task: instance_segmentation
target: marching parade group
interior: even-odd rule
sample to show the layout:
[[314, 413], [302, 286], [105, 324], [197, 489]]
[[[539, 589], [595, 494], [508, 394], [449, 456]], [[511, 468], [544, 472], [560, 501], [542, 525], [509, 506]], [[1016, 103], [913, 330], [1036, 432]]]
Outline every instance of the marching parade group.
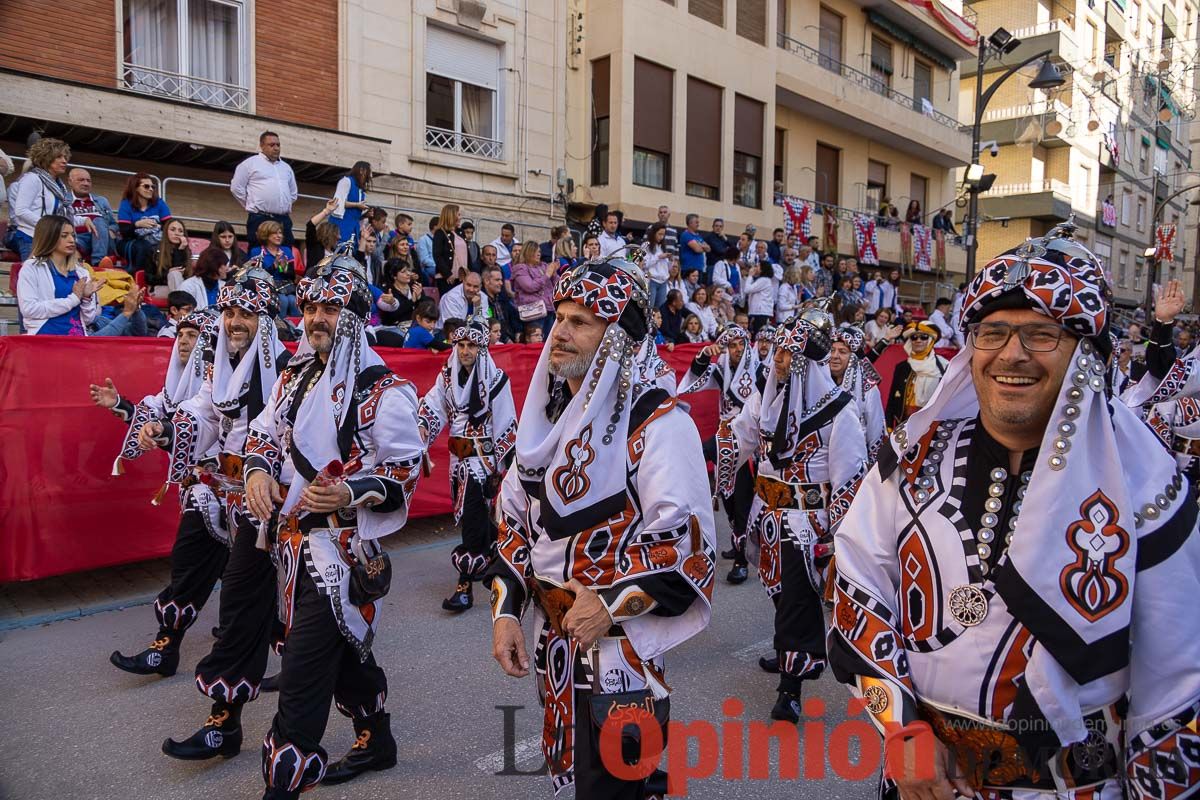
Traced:
[[[1186, 797], [1200, 784], [1200, 639], [1190, 625], [1200, 560], [1195, 482], [1200, 453], [1200, 358], [1174, 352], [1169, 331], [1183, 295], [1173, 283], [1161, 291], [1143, 373], [1131, 379], [1116, 361], [1104, 268], [1067, 225], [995, 258], [967, 286], [958, 323], [964, 345], [949, 362], [932, 352], [939, 329], [917, 322], [904, 335], [908, 358], [885, 400], [861, 328], [836, 324], [819, 301], [755, 334], [727, 324], [679, 381], [657, 354], [648, 282], [637, 257], [620, 252], [578, 263], [557, 279], [552, 324], [519, 414], [506, 373], [489, 357], [489, 325], [470, 318], [453, 332], [448, 361], [423, 399], [372, 350], [365, 333], [372, 297], [362, 265], [343, 247], [310, 269], [295, 291], [304, 333], [293, 356], [277, 338], [275, 283], [253, 258], [230, 276], [214, 306], [181, 319], [162, 391], [133, 403], [109, 380], [91, 395], [129, 426], [113, 472], [150, 449], [165, 449], [182, 512], [171, 558], [171, 580], [153, 603], [158, 627], [148, 648], [110, 660], [127, 673], [168, 676], [178, 669], [181, 642], [220, 580], [218, 625], [195, 675], [209, 713], [194, 734], [162, 743], [165, 755], [181, 759], [229, 758], [243, 747], [242, 708], [265, 691], [278, 690], [277, 712], [261, 744], [264, 798], [284, 798], [398, 763], [386, 705], [389, 681], [371, 652], [394, 568], [379, 539], [403, 529], [416, 482], [429, 469], [429, 445], [447, 430], [454, 517], [463, 538], [450, 555], [457, 583], [442, 607], [456, 614], [471, 608], [476, 581], [491, 589], [492, 655], [508, 676], [537, 674], [545, 756], [555, 792], [573, 784], [577, 798], [658, 798], [667, 787], [663, 768], [638, 781], [616, 776], [602, 754], [600, 731], [615, 709], [646, 709], [665, 733], [671, 703], [665, 655], [707, 627], [718, 568], [713, 496], [722, 500], [731, 528], [729, 584], [743, 583], [753, 565], [774, 607], [774, 654], [759, 665], [780, 676], [772, 719], [798, 722], [803, 686], [829, 669], [861, 702], [883, 737], [882, 797], [1031, 799], [1049, 792], [1076, 800]], [[719, 391], [717, 433], [703, 442], [680, 394]], [[321, 746], [332, 702], [353, 724], [357, 741], [334, 762]], [[632, 764], [646, 744], [626, 725], [620, 755]], [[264, 677], [271, 648], [283, 657], [278, 676]]]

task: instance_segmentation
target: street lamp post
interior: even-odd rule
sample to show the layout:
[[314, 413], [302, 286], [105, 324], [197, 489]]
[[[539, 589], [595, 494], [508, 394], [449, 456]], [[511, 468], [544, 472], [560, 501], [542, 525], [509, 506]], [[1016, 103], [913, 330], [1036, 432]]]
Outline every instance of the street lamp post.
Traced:
[[985, 39], [982, 35], [978, 41], [979, 52], [976, 79], [974, 111], [972, 134], [971, 166], [980, 168], [968, 170], [969, 205], [964, 230], [967, 249], [966, 280], [970, 281], [974, 277], [976, 260], [981, 168], [979, 158], [981, 131], [984, 110], [1000, 86], [1020, 69], [1040, 59], [1044, 59], [1037, 76], [1029, 85], [1032, 89], [1047, 89], [1060, 86], [1065, 82], [1058, 70], [1049, 60], [1052, 50], [1042, 51], [1009, 68], [984, 91], [983, 86], [983, 72], [993, 49], [1001, 55], [1009, 53], [1019, 45], [1020, 41], [1001, 28]]

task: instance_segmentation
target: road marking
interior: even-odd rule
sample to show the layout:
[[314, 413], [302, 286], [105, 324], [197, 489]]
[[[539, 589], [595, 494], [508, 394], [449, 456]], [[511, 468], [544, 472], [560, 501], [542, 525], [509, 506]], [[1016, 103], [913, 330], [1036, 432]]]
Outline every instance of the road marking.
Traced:
[[[536, 735], [516, 742], [513, 749], [514, 759], [514, 765], [518, 767], [531, 768], [540, 766], [544, 761], [541, 747], [542, 739], [540, 735]], [[500, 750], [477, 759], [474, 763], [475, 767], [482, 772], [494, 775], [504, 769], [505, 761], [505, 750]]]
[[747, 663], [757, 663], [759, 657], [768, 655], [774, 652], [772, 638], [767, 638], [749, 645], [733, 653], [733, 657], [740, 661]]

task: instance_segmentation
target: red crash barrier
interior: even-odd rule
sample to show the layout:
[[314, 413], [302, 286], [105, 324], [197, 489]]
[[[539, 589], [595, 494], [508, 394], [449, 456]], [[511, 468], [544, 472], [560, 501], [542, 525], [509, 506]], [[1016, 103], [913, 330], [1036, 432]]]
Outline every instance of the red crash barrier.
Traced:
[[[177, 492], [169, 492], [161, 507], [149, 504], [164, 479], [167, 458], [163, 452], [150, 453], [126, 465], [125, 475], [114, 477], [110, 473], [126, 428], [110, 413], [91, 404], [88, 386], [111, 376], [122, 395], [135, 401], [160, 389], [170, 353], [170, 340], [156, 339], [0, 336], [0, 522], [0, 582], [32, 579], [161, 557], [170, 551], [178, 518]], [[412, 505], [413, 518], [451, 512], [445, 434], [430, 448], [436, 467], [431, 476], [420, 480]], [[422, 394], [431, 386], [446, 357], [428, 352], [380, 348], [379, 352], [394, 371], [415, 383]], [[496, 362], [509, 374], [519, 412], [540, 351], [539, 346], [505, 345], [491, 349]], [[710, 391], [686, 397], [702, 436], [710, 436], [716, 428], [716, 394]], [[700, 345], [682, 345], [661, 355], [682, 376]]]

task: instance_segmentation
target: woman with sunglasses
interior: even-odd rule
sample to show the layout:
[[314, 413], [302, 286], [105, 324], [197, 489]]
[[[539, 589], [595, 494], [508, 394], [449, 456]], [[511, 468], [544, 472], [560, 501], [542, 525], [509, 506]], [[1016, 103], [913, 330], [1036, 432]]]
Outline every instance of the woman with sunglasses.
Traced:
[[948, 362], [933, 350], [939, 336], [938, 328], [927, 321], [918, 321], [906, 325], [902, 334], [904, 348], [909, 357], [895, 366], [885, 413], [885, 420], [889, 430], [894, 429], [929, 401], [946, 371]]
[[172, 216], [167, 204], [158, 195], [156, 184], [148, 173], [138, 173], [128, 178], [122, 200], [119, 206], [117, 220], [121, 238], [117, 250], [129, 264], [132, 271], [144, 270], [148, 276], [156, 271], [155, 255], [163, 238], [164, 226]]

